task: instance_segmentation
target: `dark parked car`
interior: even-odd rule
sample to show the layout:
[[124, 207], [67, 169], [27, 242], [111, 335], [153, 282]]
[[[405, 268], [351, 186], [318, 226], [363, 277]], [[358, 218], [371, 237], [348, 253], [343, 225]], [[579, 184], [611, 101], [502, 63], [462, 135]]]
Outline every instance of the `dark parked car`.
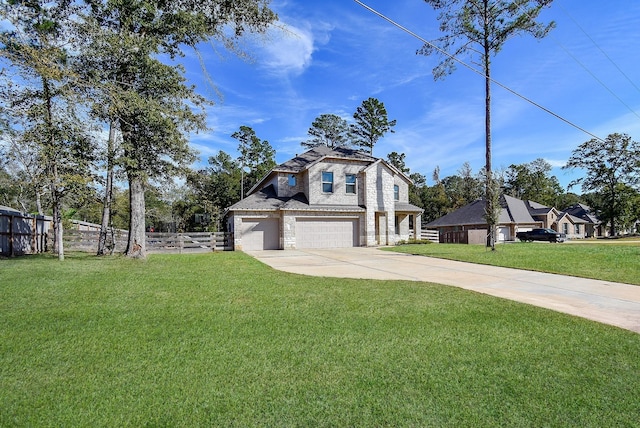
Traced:
[[522, 232], [518, 232], [516, 235], [517, 238], [522, 241], [538, 241], [559, 242], [563, 242], [566, 240], [566, 236], [564, 233], [560, 233], [552, 229], [546, 228], [538, 228], [530, 231]]

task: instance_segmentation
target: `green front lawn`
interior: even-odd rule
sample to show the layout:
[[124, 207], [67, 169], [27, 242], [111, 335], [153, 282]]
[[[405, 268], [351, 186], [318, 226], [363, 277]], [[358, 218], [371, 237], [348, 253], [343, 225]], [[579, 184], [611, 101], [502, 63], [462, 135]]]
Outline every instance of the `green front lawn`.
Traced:
[[62, 263], [46, 255], [0, 260], [0, 426], [238, 426], [434, 426], [551, 426], [566, 427], [637, 426], [640, 413], [640, 334], [537, 308], [445, 286], [427, 283], [316, 278], [277, 272], [241, 253], [212, 253], [200, 255], [153, 255], [146, 262], [72, 254]]
[[624, 243], [565, 243], [561, 244], [543, 243], [527, 243], [521, 242], [496, 245], [497, 251], [491, 251], [482, 245], [444, 244], [420, 245], [403, 245], [391, 248], [389, 250], [405, 253], [498, 266], [553, 273], [640, 285], [640, 245], [637, 241]]

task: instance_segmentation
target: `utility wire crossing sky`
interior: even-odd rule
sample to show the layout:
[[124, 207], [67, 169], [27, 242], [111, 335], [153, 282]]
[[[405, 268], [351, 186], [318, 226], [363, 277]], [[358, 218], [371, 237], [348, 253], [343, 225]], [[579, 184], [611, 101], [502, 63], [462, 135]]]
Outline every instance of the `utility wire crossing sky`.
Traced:
[[[192, 136], [192, 144], [201, 154], [200, 165], [221, 150], [237, 157], [237, 141], [230, 136], [243, 125], [252, 127], [260, 138], [268, 140], [277, 152], [276, 161], [281, 163], [303, 151], [300, 142], [308, 139], [307, 131], [315, 118], [322, 114], [336, 114], [351, 122], [353, 113], [363, 100], [373, 96], [385, 104], [390, 119], [397, 119], [395, 133], [385, 135], [374, 148], [374, 156], [385, 158], [392, 151], [406, 154], [407, 167], [426, 176], [430, 183], [433, 170], [439, 166], [441, 178], [455, 174], [466, 160], [476, 172], [484, 166], [484, 79], [471, 58], [456, 58], [462, 66], [443, 80], [434, 81], [432, 70], [442, 58], [415, 54], [426, 41], [441, 37], [436, 12], [422, 0], [323, 1], [275, 0], [271, 5], [281, 19], [265, 36], [246, 39], [244, 47], [253, 60], [241, 60], [234, 55], [204, 44], [197, 55], [189, 55], [184, 59], [188, 78], [203, 95], [218, 101], [208, 110], [210, 132]], [[640, 90], [637, 83], [640, 79], [640, 2], [621, 0], [604, 1], [556, 0], [538, 17], [542, 23], [555, 22], [556, 26], [547, 37], [539, 40], [527, 35], [511, 38], [492, 60], [492, 75], [495, 85], [492, 95], [492, 138], [494, 171], [542, 158], [555, 167], [552, 172], [564, 187], [583, 172], [560, 169], [578, 145], [592, 138], [603, 138], [612, 133], [626, 133], [636, 140], [640, 139]], [[202, 62], [215, 83], [215, 89], [202, 72]]]

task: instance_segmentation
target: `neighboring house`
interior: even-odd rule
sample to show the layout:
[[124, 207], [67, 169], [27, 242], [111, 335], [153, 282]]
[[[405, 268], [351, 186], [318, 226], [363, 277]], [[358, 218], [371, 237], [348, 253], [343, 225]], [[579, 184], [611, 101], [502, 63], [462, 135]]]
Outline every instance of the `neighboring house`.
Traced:
[[[503, 194], [500, 199], [501, 209], [498, 225], [497, 241], [504, 241], [515, 240], [516, 233], [520, 231], [528, 231], [534, 228], [550, 228], [565, 234], [570, 239], [582, 238], [601, 235], [602, 228], [600, 223], [587, 206], [578, 204], [562, 212], [553, 207], [548, 207], [533, 201], [524, 201]], [[487, 231], [487, 224], [484, 218], [485, 203], [483, 199], [479, 199], [424, 226], [429, 229], [437, 229], [443, 235], [448, 232], [454, 232], [472, 230], [482, 230]]]
[[608, 231], [605, 224], [602, 223], [598, 218], [596, 214], [589, 206], [578, 203], [564, 210], [564, 212], [585, 222], [584, 225], [585, 229], [583, 237], [603, 237], [608, 236]]
[[[543, 209], [540, 204], [523, 201], [503, 194], [500, 198], [501, 209], [497, 226], [498, 230], [497, 241], [507, 241], [514, 240], [517, 232], [532, 230], [533, 228], [548, 227], [549, 220], [553, 217], [553, 213]], [[454, 232], [472, 230], [483, 230], [487, 233], [488, 225], [485, 219], [485, 200], [481, 198], [425, 225], [429, 229], [437, 229], [442, 236], [447, 232]], [[534, 211], [536, 218], [532, 215]]]
[[[522, 201], [527, 209], [534, 220], [542, 222], [542, 228], [552, 228], [556, 230], [555, 223], [556, 225], [558, 218], [562, 215], [556, 208], [552, 207], [548, 207], [533, 201], [527, 200], [529, 201]], [[516, 200], [518, 199], [512, 198]]]
[[578, 239], [587, 237], [587, 230], [588, 222], [580, 218], [574, 216], [566, 212], [562, 212], [558, 218], [556, 224], [558, 225], [553, 228], [558, 231], [565, 234], [568, 239]]
[[250, 190], [247, 197], [227, 209], [228, 230], [234, 233], [234, 250], [251, 250], [354, 247], [361, 246], [391, 245], [401, 240], [408, 240], [411, 232], [420, 237], [420, 229], [422, 209], [408, 202], [410, 179], [387, 162], [354, 149], [318, 146], [276, 167]]

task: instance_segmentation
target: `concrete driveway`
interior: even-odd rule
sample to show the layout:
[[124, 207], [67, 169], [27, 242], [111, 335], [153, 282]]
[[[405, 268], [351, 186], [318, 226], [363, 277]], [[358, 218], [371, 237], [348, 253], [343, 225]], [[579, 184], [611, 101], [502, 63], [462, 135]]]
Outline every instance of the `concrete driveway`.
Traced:
[[640, 286], [631, 285], [513, 269], [489, 266], [383, 251], [377, 248], [342, 248], [344, 249], [255, 251], [248, 253], [265, 264], [282, 271], [315, 276], [373, 279], [424, 281], [454, 286], [486, 294], [529, 304], [585, 318], [640, 333]]

